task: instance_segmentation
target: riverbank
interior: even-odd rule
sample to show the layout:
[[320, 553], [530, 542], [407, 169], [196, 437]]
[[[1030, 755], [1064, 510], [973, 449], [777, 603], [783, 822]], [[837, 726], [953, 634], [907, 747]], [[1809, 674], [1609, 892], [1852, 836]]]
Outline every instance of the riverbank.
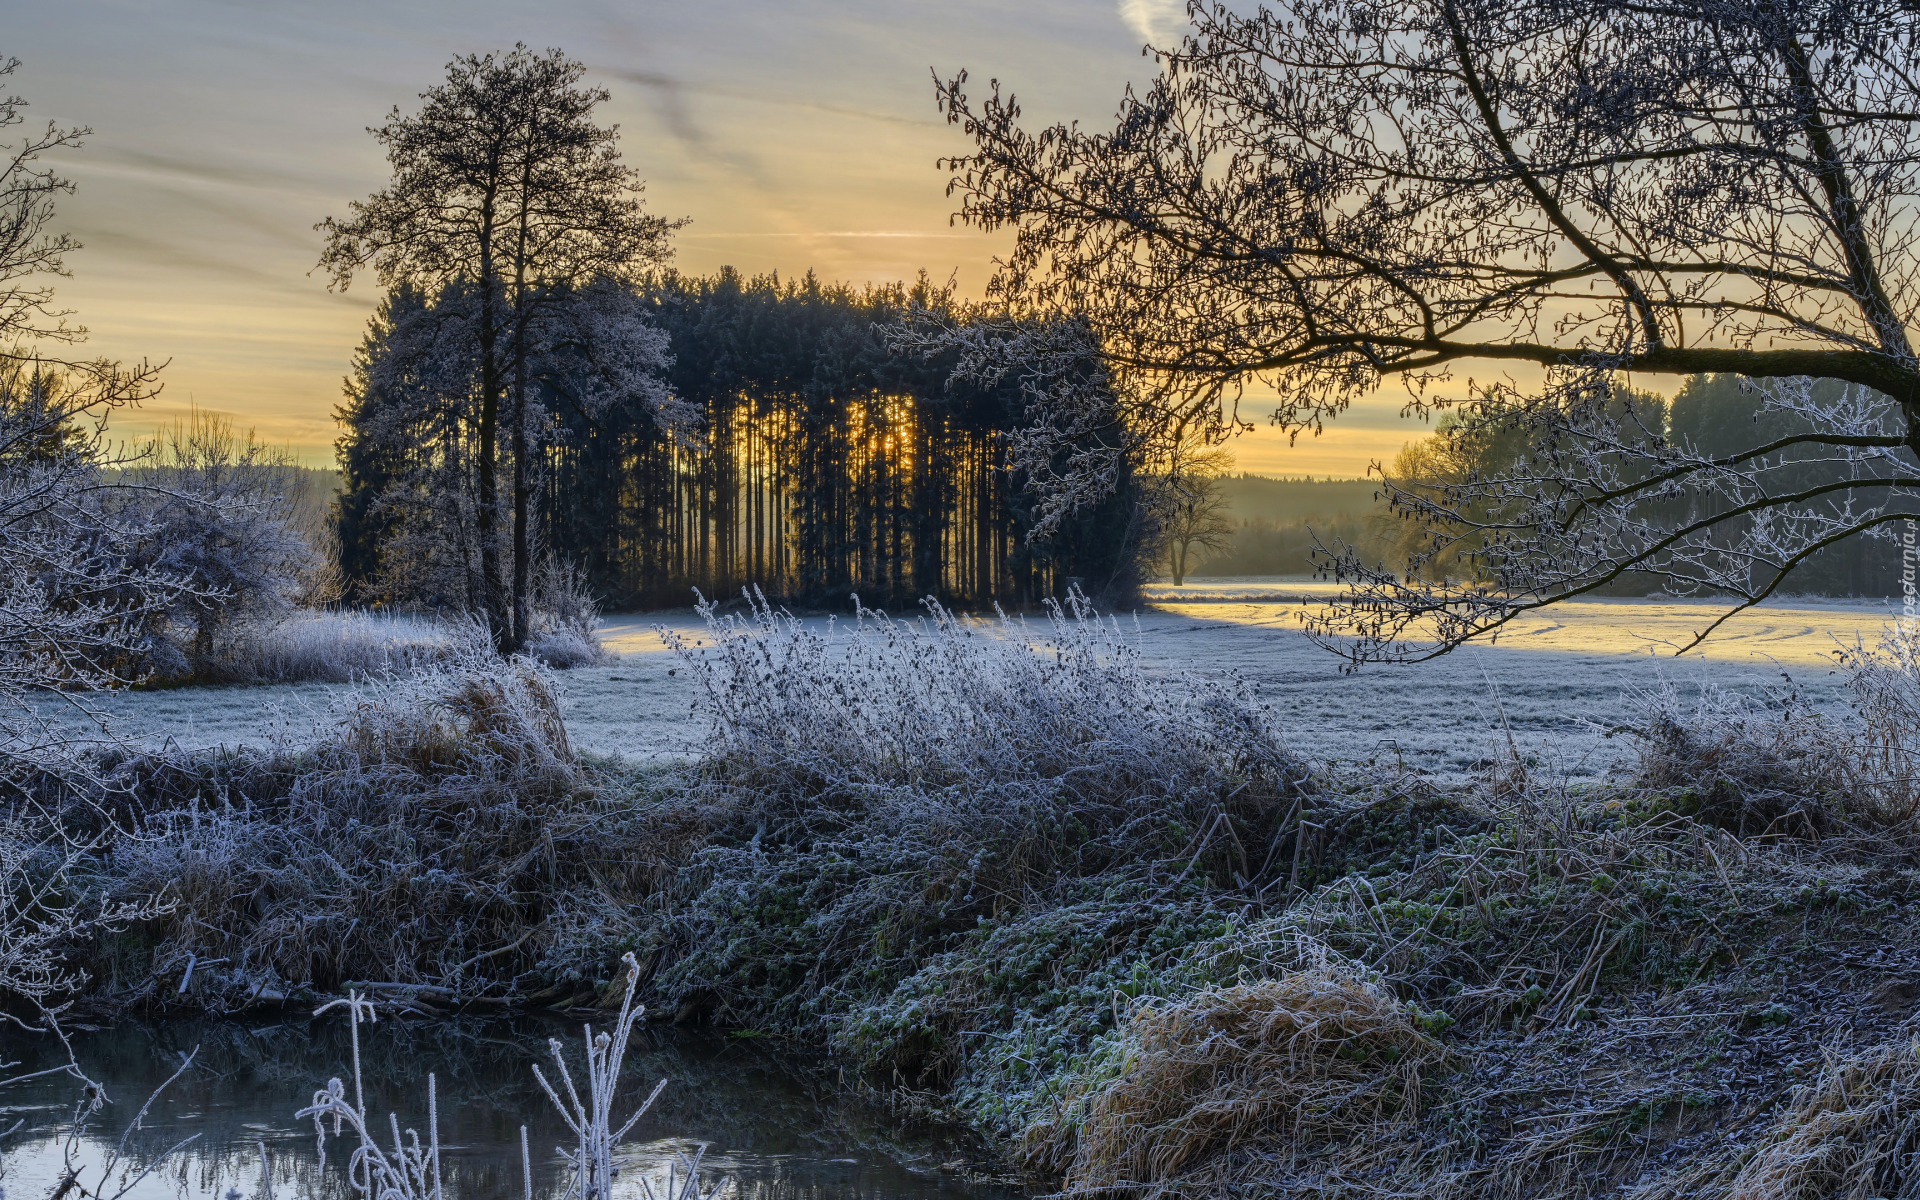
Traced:
[[295, 751], [132, 757], [101, 765], [112, 815], [139, 832], [71, 863], [73, 896], [167, 910], [90, 927], [69, 948], [94, 1003], [152, 1011], [298, 1009], [351, 987], [372, 991], [390, 1012], [592, 1007], [606, 1000], [620, 954], [638, 954], [653, 1011], [680, 1022], [808, 1045], [897, 1109], [966, 1123], [1034, 1186], [1078, 1192], [1211, 1195], [1242, 1188], [1336, 1195], [1593, 1195], [1635, 1186], [1675, 1195], [1726, 1195], [1736, 1176], [1809, 1170], [1770, 1148], [1812, 1144], [1833, 1171], [1870, 1170], [1920, 1079], [1909, 1045], [1920, 970], [1912, 777], [1882, 769], [1914, 722], [1911, 661], [1857, 664], [1852, 722], [1735, 696], [1651, 696], [1639, 719], [1631, 772], [1574, 784], [1514, 754], [1491, 754], [1463, 783], [1298, 754], [1244, 680], [1152, 674], [1111, 626], [1065, 617], [1034, 645], [956, 624], [923, 628], [875, 621], [847, 640], [766, 614], [704, 630], [679, 658], [716, 729], [704, 759], [642, 768], [576, 756], [543, 672], [448, 669], [367, 700], [327, 741]]

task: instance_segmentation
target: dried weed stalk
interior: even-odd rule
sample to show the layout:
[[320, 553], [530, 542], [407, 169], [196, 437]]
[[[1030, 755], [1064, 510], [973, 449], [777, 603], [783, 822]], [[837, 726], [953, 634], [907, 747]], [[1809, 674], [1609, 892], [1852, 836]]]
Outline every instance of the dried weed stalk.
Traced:
[[[351, 1193], [362, 1200], [444, 1200], [436, 1077], [428, 1075], [426, 1139], [413, 1129], [402, 1130], [396, 1114], [388, 1114], [385, 1145], [376, 1134], [365, 1105], [358, 1030], [361, 1023], [378, 1021], [377, 1005], [356, 994], [316, 1009], [316, 1016], [338, 1006], [346, 1009], [351, 1023], [353, 1094], [349, 1100], [346, 1082], [336, 1077], [314, 1094], [312, 1103], [295, 1114], [296, 1119], [313, 1119], [318, 1161], [324, 1169], [328, 1120], [336, 1138], [349, 1129], [356, 1143], [346, 1165]], [[570, 1169], [567, 1185], [558, 1200], [611, 1200], [612, 1186], [623, 1163], [616, 1144], [644, 1116], [666, 1085], [663, 1079], [626, 1121], [615, 1128], [612, 1106], [632, 1029], [646, 1010], [634, 1002], [642, 973], [631, 953], [624, 958], [627, 983], [613, 1031], [595, 1034], [590, 1025], [586, 1031], [587, 1100], [580, 1099], [557, 1039], [549, 1042], [567, 1098], [565, 1102], [535, 1065], [535, 1077], [578, 1138], [577, 1151], [557, 1150]], [[711, 1200], [724, 1186], [724, 1179], [702, 1193], [698, 1180], [699, 1159], [681, 1157], [660, 1200]], [[533, 1200], [532, 1167], [526, 1128], [520, 1127], [524, 1199]], [[642, 1180], [643, 1193], [655, 1200], [651, 1182]]]

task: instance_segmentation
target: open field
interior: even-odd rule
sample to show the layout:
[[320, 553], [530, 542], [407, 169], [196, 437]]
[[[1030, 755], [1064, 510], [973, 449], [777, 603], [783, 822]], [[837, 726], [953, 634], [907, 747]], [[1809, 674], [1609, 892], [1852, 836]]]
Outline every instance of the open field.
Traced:
[[[1149, 608], [1119, 618], [1153, 671], [1240, 672], [1258, 688], [1284, 741], [1297, 752], [1330, 759], [1396, 761], [1442, 776], [1459, 774], [1504, 744], [1508, 728], [1524, 755], [1574, 777], [1603, 773], [1629, 750], [1605, 731], [1633, 720], [1635, 694], [1669, 684], [1684, 692], [1706, 685], [1749, 691], [1792, 688], [1819, 709], [1838, 705], [1843, 684], [1832, 657], [1840, 647], [1875, 640], [1892, 614], [1887, 603], [1792, 599], [1739, 615], [1701, 648], [1676, 658], [1672, 651], [1720, 610], [1707, 602], [1664, 600], [1603, 600], [1569, 604], [1521, 622], [1494, 644], [1469, 647], [1434, 662], [1342, 673], [1339, 660], [1300, 634], [1299, 616], [1333, 587], [1310, 580], [1203, 580], [1183, 588], [1154, 587]], [[698, 637], [703, 625], [690, 610], [611, 617], [603, 630], [617, 663], [563, 673], [563, 707], [575, 746], [596, 753], [647, 761], [698, 754], [706, 727], [692, 709], [692, 685], [662, 641], [663, 630]], [[148, 745], [172, 739], [183, 748], [303, 740], [333, 719], [328, 707], [352, 691], [345, 685], [305, 684], [241, 688], [193, 688], [113, 695], [99, 703], [124, 733]]]

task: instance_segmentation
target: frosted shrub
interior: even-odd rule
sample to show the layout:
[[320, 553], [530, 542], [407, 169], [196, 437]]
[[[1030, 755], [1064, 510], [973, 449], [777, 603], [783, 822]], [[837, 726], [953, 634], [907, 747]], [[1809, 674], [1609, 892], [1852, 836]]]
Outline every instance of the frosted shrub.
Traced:
[[1827, 835], [1843, 828], [1906, 839], [1920, 833], [1915, 823], [1920, 814], [1920, 646], [1909, 631], [1891, 630], [1874, 646], [1859, 645], [1839, 656], [1848, 674], [1851, 712], [1843, 716], [1814, 711], [1789, 692], [1762, 699], [1717, 688], [1702, 688], [1688, 698], [1670, 685], [1642, 697], [1638, 777], [1647, 786], [1686, 790], [1701, 806], [1701, 816], [1743, 834]]
[[656, 987], [750, 1021], [840, 1022], [860, 998], [877, 1001], [941, 947], [1014, 907], [1061, 902], [1091, 886], [1151, 897], [1212, 882], [1251, 900], [1284, 868], [1312, 786], [1307, 768], [1274, 740], [1255, 701], [1238, 679], [1151, 675], [1122, 631], [1075, 593], [1039, 622], [965, 620], [930, 602], [925, 617], [900, 621], [860, 607], [853, 623], [818, 632], [754, 595], [749, 613], [724, 616], [703, 602], [708, 633], [697, 641], [663, 633], [695, 676], [713, 723], [712, 743], [688, 795], [717, 833], [688, 876], [696, 895], [668, 923], [671, 953]]
[[226, 418], [197, 410], [157, 436], [146, 450], [144, 465], [129, 471], [124, 503], [136, 509], [143, 530], [132, 549], [133, 561], [191, 583], [191, 588], [170, 609], [167, 636], [199, 673], [220, 674], [219, 653], [234, 631], [249, 625], [269, 624], [290, 612], [303, 580], [319, 566], [315, 550], [295, 527], [291, 458], [260, 443], [251, 430], [240, 436]]
[[554, 628], [537, 633], [527, 645], [526, 652], [545, 665], [558, 670], [565, 670], [604, 663], [609, 656], [592, 633], [569, 628]]
[[1062, 604], [1051, 601], [1040, 629], [1004, 615], [990, 622], [959, 617], [929, 599], [926, 617], [903, 621], [857, 605], [853, 623], [818, 632], [754, 594], [749, 615], [721, 615], [703, 599], [708, 637], [697, 645], [668, 630], [662, 635], [693, 671], [714, 724], [713, 757], [772, 777], [858, 789], [976, 790], [1038, 784], [1091, 798], [1156, 799], [1219, 788], [1223, 779], [1247, 777], [1282, 791], [1306, 778], [1305, 766], [1274, 741], [1248, 688], [1237, 676], [1209, 681], [1190, 674], [1150, 675], [1115, 619], [1099, 617], [1077, 591]]
[[541, 946], [523, 947], [527, 926], [569, 899], [553, 846], [589, 814], [571, 815], [589, 788], [568, 743], [548, 672], [526, 659], [504, 661], [487, 652], [455, 658], [418, 675], [384, 681], [344, 701], [332, 734], [313, 746], [271, 752], [237, 751], [222, 755], [154, 754], [130, 759], [115, 767], [114, 785], [136, 801], [144, 836], [122, 840], [101, 883], [112, 897], [169, 896], [175, 908], [149, 925], [153, 997], [163, 1003], [185, 1000], [219, 1012], [285, 998], [304, 985], [330, 989], [365, 978], [477, 990], [511, 978]]
[[611, 657], [599, 641], [600, 612], [583, 573], [568, 564], [549, 558], [541, 569], [533, 599], [532, 627], [525, 647], [526, 653], [548, 666], [560, 670], [603, 663]]
[[0, 995], [26, 1003], [43, 1016], [59, 1012], [86, 981], [85, 975], [67, 962], [67, 951], [84, 938], [163, 915], [172, 909], [160, 890], [122, 902], [85, 904], [74, 898], [76, 870], [93, 849], [33, 828], [17, 817], [0, 824]]
[[481, 652], [488, 647], [485, 631], [477, 622], [461, 620], [443, 622], [401, 615], [349, 611], [345, 612], [302, 612], [277, 623], [243, 632], [222, 657], [218, 670], [227, 678], [241, 682], [282, 683], [315, 681], [346, 682], [389, 674], [403, 674]]

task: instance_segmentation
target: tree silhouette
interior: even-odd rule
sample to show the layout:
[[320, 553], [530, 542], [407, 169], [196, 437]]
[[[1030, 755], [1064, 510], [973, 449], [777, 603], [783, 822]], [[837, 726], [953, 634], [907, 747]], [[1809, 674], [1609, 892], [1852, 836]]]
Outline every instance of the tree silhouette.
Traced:
[[[956, 377], [954, 358], [895, 354], [887, 334], [933, 295], [926, 287], [856, 289], [724, 272], [704, 279], [667, 274], [620, 298], [600, 295], [591, 309], [618, 319], [549, 323], [530, 359], [530, 405], [549, 416], [550, 430], [537, 444], [543, 486], [535, 504], [536, 543], [583, 570], [597, 593], [613, 606], [687, 604], [695, 587], [721, 597], [753, 584], [782, 599], [840, 605], [855, 591], [869, 604], [909, 607], [930, 594], [964, 603], [1031, 602], [1079, 582], [1088, 592], [1123, 599], [1137, 581], [1146, 547], [1143, 497], [1129, 466], [1114, 491], [1036, 542], [1027, 537], [1041, 519], [1007, 443], [1023, 419], [1024, 397], [1015, 379], [986, 387]], [[396, 291], [370, 326], [341, 417], [345, 488], [337, 513], [348, 595], [357, 602], [460, 605], [471, 490], [462, 483], [472, 437], [465, 369], [423, 370], [416, 343], [437, 327], [439, 309], [468, 304], [456, 291], [436, 298]], [[672, 350], [651, 394], [637, 379]]]
[[[1258, 379], [1279, 389], [1276, 420], [1292, 434], [1314, 429], [1390, 377], [1405, 381], [1415, 410], [1458, 405], [1455, 437], [1474, 440], [1517, 429], [1527, 451], [1502, 470], [1441, 489], [1389, 493], [1426, 536], [1403, 572], [1334, 549], [1326, 565], [1354, 587], [1320, 631], [1360, 661], [1437, 654], [1538, 607], [1643, 576], [1756, 604], [1820, 549], [1900, 520], [1920, 490], [1920, 368], [1909, 333], [1920, 313], [1915, 195], [1920, 186], [1920, 12], [1878, 0], [1751, 4], [1706, 0], [1648, 5], [1605, 0], [1295, 0], [1242, 15], [1225, 4], [1193, 3], [1191, 36], [1158, 56], [1159, 77], [1125, 99], [1112, 129], [1026, 128], [1010, 95], [969, 96], [964, 74], [939, 87], [941, 107], [977, 144], [950, 165], [966, 222], [1017, 234], [994, 294], [1021, 312], [1070, 314], [1090, 328], [1118, 391], [1144, 396], [1141, 423], [1225, 435], [1239, 426], [1242, 389]], [[1730, 373], [1752, 380], [1794, 432], [1714, 452], [1646, 426], [1615, 402], [1619, 372]], [[1447, 400], [1434, 387], [1465, 363], [1543, 368], [1542, 388], [1498, 382]], [[1458, 550], [1470, 569], [1466, 580], [1415, 581], [1425, 567]]]
[[[496, 644], [505, 652], [519, 648], [528, 631], [533, 551], [530, 540], [533, 475], [529, 388], [536, 324], [548, 316], [547, 308], [601, 277], [623, 279], [665, 260], [674, 223], [644, 212], [638, 174], [620, 161], [617, 127], [596, 126], [593, 111], [610, 97], [604, 89], [580, 86], [585, 68], [556, 49], [538, 55], [521, 45], [506, 53], [455, 58], [444, 83], [422, 93], [422, 109], [404, 117], [396, 106], [385, 125], [369, 131], [386, 147], [394, 178], [386, 188], [350, 206], [350, 217], [319, 223], [328, 240], [319, 265], [342, 290], [367, 266], [389, 290], [404, 283], [436, 295], [453, 284], [466, 285], [475, 310], [469, 320], [477, 377], [475, 540], [479, 559], [479, 596]], [[510, 474], [510, 541], [503, 573], [499, 481], [502, 470]], [[500, 447], [500, 406], [508, 400], [505, 454]]]

